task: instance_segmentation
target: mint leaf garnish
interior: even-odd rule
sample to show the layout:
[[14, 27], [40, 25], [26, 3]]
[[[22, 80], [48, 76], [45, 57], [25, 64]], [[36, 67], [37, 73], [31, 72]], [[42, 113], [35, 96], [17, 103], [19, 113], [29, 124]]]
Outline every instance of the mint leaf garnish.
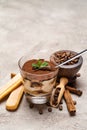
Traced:
[[38, 69], [39, 67], [39, 65], [38, 64], [34, 64], [33, 62], [32, 66], [33, 68]]
[[48, 66], [48, 63], [47, 62], [43, 62], [40, 67], [42, 67], [40, 68]]
[[41, 61], [40, 59], [36, 62], [38, 63], [32, 63], [32, 67], [35, 69], [40, 69], [44, 67], [48, 66], [48, 62], [44, 61]]

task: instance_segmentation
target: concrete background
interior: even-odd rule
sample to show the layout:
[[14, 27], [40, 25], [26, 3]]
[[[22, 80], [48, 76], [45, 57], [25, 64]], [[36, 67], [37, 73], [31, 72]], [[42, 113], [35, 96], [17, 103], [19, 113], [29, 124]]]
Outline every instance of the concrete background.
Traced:
[[[78, 52], [86, 48], [87, 48], [87, 0], [50, 0], [0, 0], [0, 86], [4, 85], [10, 78], [10, 73], [13, 72], [17, 73], [19, 71], [17, 63], [19, 58], [24, 54], [29, 53], [29, 55], [36, 54], [44, 53], [47, 57], [56, 50], [67, 49], [73, 50]], [[46, 108], [43, 115], [39, 115], [37, 109], [34, 108], [33, 110], [29, 109], [28, 103], [26, 102], [25, 97], [23, 99], [18, 110], [15, 112], [9, 112], [5, 109], [5, 105], [6, 101], [0, 103], [0, 130], [56, 130], [86, 130], [87, 128], [87, 72], [87, 55], [83, 55], [84, 61], [83, 65], [80, 71], [81, 77], [77, 81], [77, 87], [83, 90], [83, 97], [79, 98], [73, 94], [73, 99], [77, 100], [77, 113], [75, 117], [70, 117], [67, 110], [65, 103], [63, 104], [64, 108], [62, 112], [58, 111], [58, 109], [53, 109], [53, 113], [48, 113]]]

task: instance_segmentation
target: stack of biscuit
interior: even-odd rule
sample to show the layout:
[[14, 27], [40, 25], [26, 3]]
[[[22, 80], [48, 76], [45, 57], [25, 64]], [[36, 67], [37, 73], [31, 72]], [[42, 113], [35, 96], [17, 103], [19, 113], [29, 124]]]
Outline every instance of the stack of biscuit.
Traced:
[[0, 101], [1, 101], [7, 96], [9, 96], [6, 102], [6, 109], [9, 110], [13, 111], [17, 109], [18, 107], [24, 92], [24, 88], [23, 83], [22, 85], [23, 80], [20, 74], [15, 75], [15, 74], [12, 73], [11, 76], [11, 78], [9, 82], [4, 86], [0, 88]]

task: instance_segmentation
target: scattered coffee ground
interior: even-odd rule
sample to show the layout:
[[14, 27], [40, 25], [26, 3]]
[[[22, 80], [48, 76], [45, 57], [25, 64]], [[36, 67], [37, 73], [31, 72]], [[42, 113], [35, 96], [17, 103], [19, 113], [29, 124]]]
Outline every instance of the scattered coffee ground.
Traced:
[[[63, 51], [59, 52], [56, 52], [54, 55], [54, 61], [59, 64], [60, 64], [65, 61], [68, 60], [74, 56], [75, 56], [75, 54], [69, 51]], [[67, 63], [66, 65], [72, 65], [77, 63], [79, 59], [78, 57], [77, 59], [73, 60], [72, 61]]]

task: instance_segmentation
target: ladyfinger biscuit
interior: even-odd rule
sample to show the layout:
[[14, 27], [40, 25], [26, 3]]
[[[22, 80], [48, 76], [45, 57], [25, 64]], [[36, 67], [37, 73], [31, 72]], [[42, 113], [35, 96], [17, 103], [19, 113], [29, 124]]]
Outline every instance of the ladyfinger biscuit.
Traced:
[[20, 85], [21, 85], [23, 80], [22, 79], [21, 75], [19, 74], [17, 74], [14, 78], [10, 79], [10, 80], [5, 86], [1, 87], [0, 92], [0, 100], [1, 100], [11, 92]]
[[20, 86], [14, 90], [13, 91], [10, 95], [8, 99], [7, 100], [6, 105], [6, 109], [9, 110], [16, 110], [18, 107], [22, 97], [24, 90], [24, 86], [22, 85]]

